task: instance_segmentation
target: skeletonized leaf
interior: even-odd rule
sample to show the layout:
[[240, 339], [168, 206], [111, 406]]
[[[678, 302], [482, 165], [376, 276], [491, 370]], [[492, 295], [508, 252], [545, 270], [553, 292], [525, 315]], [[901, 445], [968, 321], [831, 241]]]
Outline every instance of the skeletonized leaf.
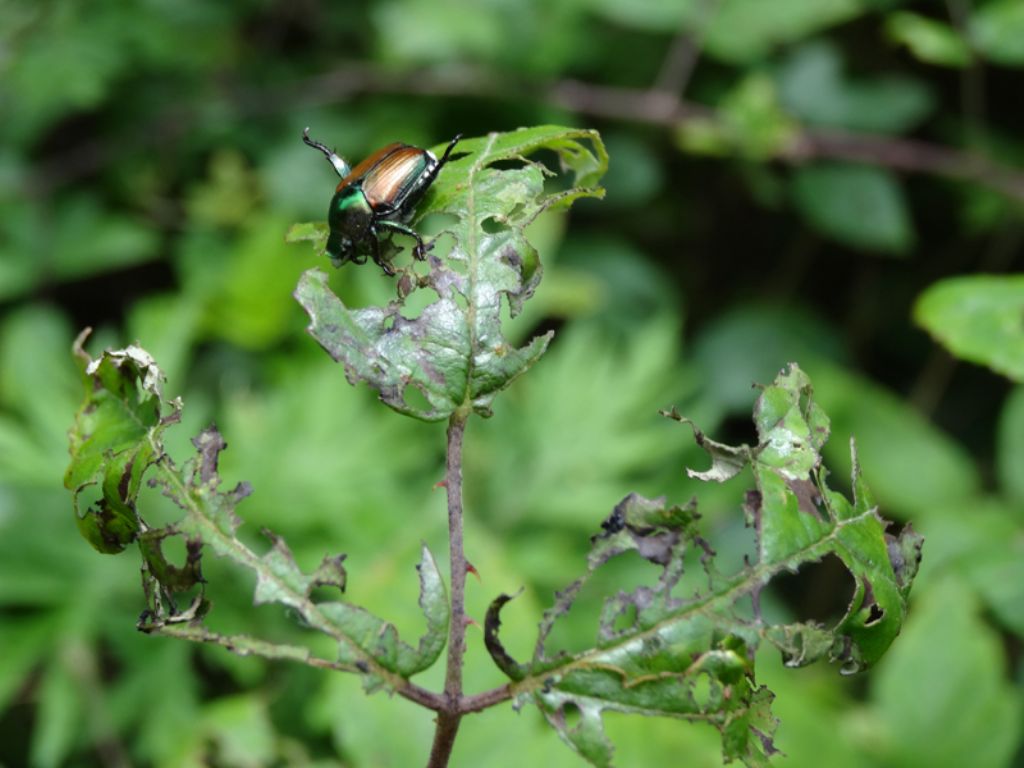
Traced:
[[[546, 349], [551, 334], [540, 335], [518, 349], [507, 341], [502, 331], [503, 305], [515, 316], [539, 283], [542, 271], [537, 252], [525, 237], [525, 228], [547, 209], [568, 207], [576, 198], [604, 195], [597, 183], [607, 166], [607, 156], [597, 132], [548, 126], [462, 140], [419, 208], [418, 215], [445, 214], [456, 220], [440, 237], [453, 243], [446, 257], [430, 256], [426, 275], [402, 268], [398, 284], [399, 298], [383, 307], [348, 308], [329, 290], [325, 273], [313, 269], [304, 274], [294, 295], [310, 316], [309, 332], [335, 360], [343, 364], [350, 383], [366, 382], [380, 393], [381, 400], [399, 412], [429, 421], [444, 419], [460, 408], [487, 415], [494, 396], [533, 364]], [[548, 192], [544, 184], [555, 174], [543, 164], [526, 156], [545, 150], [555, 153], [563, 171], [572, 175], [567, 188]], [[310, 240], [322, 252], [325, 232], [323, 225], [303, 224], [292, 228], [292, 240]], [[406, 299], [416, 291], [430, 291], [431, 301], [417, 314], [406, 308]]]
[[[501, 607], [509, 598], [498, 598], [487, 616], [486, 643], [497, 664], [513, 679], [512, 688], [519, 702], [534, 701], [565, 741], [595, 766], [611, 766], [612, 749], [603, 731], [602, 714], [605, 710], [670, 717], [713, 724], [721, 733], [724, 759], [761, 767], [775, 750], [771, 739], [776, 725], [770, 709], [772, 694], [756, 682], [754, 652], [763, 638], [781, 650], [788, 666], [802, 666], [824, 657], [840, 663], [845, 674], [870, 666], [882, 655], [902, 626], [910, 587], [918, 565], [922, 540], [908, 526], [898, 535], [888, 534], [854, 461], [852, 502], [827, 486], [819, 452], [828, 437], [828, 418], [814, 402], [809, 379], [793, 364], [759, 396], [754, 415], [760, 442], [755, 446], [724, 446], [694, 433], [715, 462], [711, 471], [694, 476], [721, 482], [749, 464], [758, 487], [747, 493], [745, 509], [756, 538], [755, 554], [740, 571], [723, 575], [714, 565], [714, 550], [699, 532], [696, 501], [680, 507], [630, 494], [617, 506], [594, 538], [585, 575], [561, 592], [542, 622], [533, 658], [522, 665], [511, 658], [497, 639]], [[847, 613], [833, 628], [811, 623], [772, 625], [762, 619], [758, 594], [772, 578], [830, 554], [840, 557], [858, 584]], [[555, 624], [570, 610], [583, 586], [608, 561], [631, 550], [661, 570], [655, 583], [605, 598], [594, 649], [572, 654], [547, 652], [547, 640]], [[707, 590], [685, 596], [673, 592], [682, 577], [688, 553], [698, 554], [709, 583]], [[675, 411], [665, 415], [684, 421]]]
[[[72, 460], [64, 479], [79, 510], [81, 497], [92, 489], [99, 498], [78, 516], [82, 533], [100, 552], [117, 553], [136, 540], [140, 550], [147, 607], [138, 625], [141, 630], [219, 644], [239, 653], [257, 653], [267, 657], [312, 662], [308, 651], [291, 646], [280, 646], [253, 638], [222, 636], [201, 626], [209, 605], [204, 596], [201, 560], [204, 547], [256, 574], [255, 604], [283, 604], [300, 617], [306, 626], [329, 635], [338, 642], [339, 655], [328, 664], [363, 674], [368, 686], [395, 686], [434, 663], [445, 646], [450, 609], [445, 588], [432, 554], [424, 547], [418, 568], [421, 588], [420, 602], [428, 629], [415, 648], [401, 641], [394, 626], [345, 601], [315, 601], [313, 589], [333, 586], [340, 596], [347, 586], [343, 555], [327, 556], [311, 574], [301, 571], [284, 541], [267, 530], [272, 546], [261, 556], [236, 537], [241, 521], [234, 508], [252, 491], [247, 483], [222, 491], [217, 462], [227, 443], [214, 427], [206, 428], [192, 441], [197, 455], [180, 467], [164, 452], [162, 432], [180, 419], [181, 401], [163, 402], [160, 370], [147, 352], [138, 347], [106, 351], [93, 361], [82, 347], [83, 335], [74, 347], [82, 368], [86, 397], [70, 435]], [[181, 519], [160, 529], [148, 526], [135, 507], [145, 471], [151, 468], [155, 484], [185, 512]], [[170, 563], [163, 553], [163, 542], [176, 535], [185, 537], [186, 557], [182, 565]], [[179, 606], [180, 596], [192, 594], [187, 605]]]
[[[166, 418], [161, 415], [163, 374], [148, 352], [136, 346], [104, 353], [93, 361], [81, 347], [89, 333], [88, 329], [77, 338], [73, 348], [88, 393], [69, 434], [71, 460], [64, 477], [65, 487], [72, 491], [79, 530], [92, 546], [102, 553], [118, 553], [134, 541], [140, 530], [140, 521], [135, 508], [143, 473], [160, 456], [156, 446], [164, 427], [178, 420], [180, 404], [175, 403]], [[82, 497], [95, 486], [101, 496], [82, 510]]]

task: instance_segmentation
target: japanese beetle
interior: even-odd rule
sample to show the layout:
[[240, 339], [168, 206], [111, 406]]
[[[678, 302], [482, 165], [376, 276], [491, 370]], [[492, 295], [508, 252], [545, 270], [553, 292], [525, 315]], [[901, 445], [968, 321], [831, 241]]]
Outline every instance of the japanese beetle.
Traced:
[[461, 133], [451, 140], [440, 160], [430, 151], [400, 143], [392, 143], [378, 150], [352, 168], [339, 156], [323, 144], [310, 138], [308, 127], [303, 133], [303, 142], [324, 154], [341, 178], [328, 209], [329, 234], [325, 250], [337, 267], [349, 261], [359, 264], [365, 263], [368, 255], [389, 275], [395, 275], [394, 267], [382, 257], [380, 240], [385, 230], [402, 233], [415, 239], [414, 258], [423, 261], [429, 248], [418, 233], [406, 224], [414, 215], [416, 205], [433, 182], [461, 137]]

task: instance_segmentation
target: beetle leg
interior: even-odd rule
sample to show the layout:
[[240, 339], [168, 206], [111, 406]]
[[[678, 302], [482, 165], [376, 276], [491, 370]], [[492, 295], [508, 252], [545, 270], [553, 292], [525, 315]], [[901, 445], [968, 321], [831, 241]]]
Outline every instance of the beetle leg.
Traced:
[[384, 272], [387, 276], [395, 276], [395, 271], [391, 264], [383, 259], [381, 252], [381, 248], [379, 239], [379, 235], [375, 227], [371, 226], [369, 233], [371, 237], [372, 258], [377, 265], [381, 267]]
[[415, 239], [417, 244], [413, 250], [413, 254], [416, 259], [421, 261], [425, 259], [427, 253], [431, 247], [427, 245], [419, 234], [411, 228], [401, 223], [387, 220], [380, 220], [377, 225], [383, 227], [402, 233]]
[[310, 138], [308, 126], [303, 132], [303, 142], [309, 146], [323, 153], [332, 165], [339, 176], [343, 178], [349, 175], [351, 170], [348, 164], [339, 156], [333, 151], [329, 149], [323, 144]]

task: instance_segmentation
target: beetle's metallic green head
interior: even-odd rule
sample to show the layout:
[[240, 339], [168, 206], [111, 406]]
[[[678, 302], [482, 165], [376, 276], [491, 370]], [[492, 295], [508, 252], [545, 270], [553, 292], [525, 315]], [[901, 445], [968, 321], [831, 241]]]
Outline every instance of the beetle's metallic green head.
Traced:
[[339, 266], [350, 261], [354, 263], [364, 263], [366, 259], [366, 247], [360, 248], [360, 244], [367, 239], [373, 219], [373, 212], [361, 190], [359, 184], [346, 187], [336, 193], [332, 199], [328, 212], [329, 233], [326, 250], [335, 266]]

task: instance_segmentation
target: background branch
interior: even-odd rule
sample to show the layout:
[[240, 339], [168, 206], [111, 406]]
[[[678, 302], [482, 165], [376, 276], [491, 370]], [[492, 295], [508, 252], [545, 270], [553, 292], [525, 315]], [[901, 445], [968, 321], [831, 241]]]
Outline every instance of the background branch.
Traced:
[[[483, 70], [464, 68], [435, 72], [390, 73], [374, 67], [354, 64], [300, 82], [266, 88], [238, 89], [224, 94], [225, 101], [242, 115], [251, 116], [339, 103], [364, 94], [403, 94], [434, 97], [457, 97], [515, 101], [535, 101], [539, 92], [547, 103], [581, 115], [679, 129], [691, 120], [718, 121], [720, 116], [713, 108], [683, 99], [678, 92], [667, 90], [664, 83], [652, 88], [633, 88], [593, 84], [568, 78], [548, 84], [519, 80]], [[996, 163], [980, 154], [922, 140], [828, 130], [805, 129], [775, 159], [794, 164], [830, 159], [864, 163], [904, 172], [939, 176], [983, 185], [1024, 202], [1024, 171]], [[41, 163], [29, 193], [44, 194], [58, 186], [102, 169], [115, 153], [152, 147], [186, 132], [199, 114], [175, 107], [160, 115], [153, 124], [126, 143], [115, 145], [94, 141], [64, 151]], [[677, 67], [664, 79], [674, 87], [684, 87], [689, 74], [671, 53], [665, 67]], [[693, 38], [679, 44], [695, 62], [699, 50]]]

